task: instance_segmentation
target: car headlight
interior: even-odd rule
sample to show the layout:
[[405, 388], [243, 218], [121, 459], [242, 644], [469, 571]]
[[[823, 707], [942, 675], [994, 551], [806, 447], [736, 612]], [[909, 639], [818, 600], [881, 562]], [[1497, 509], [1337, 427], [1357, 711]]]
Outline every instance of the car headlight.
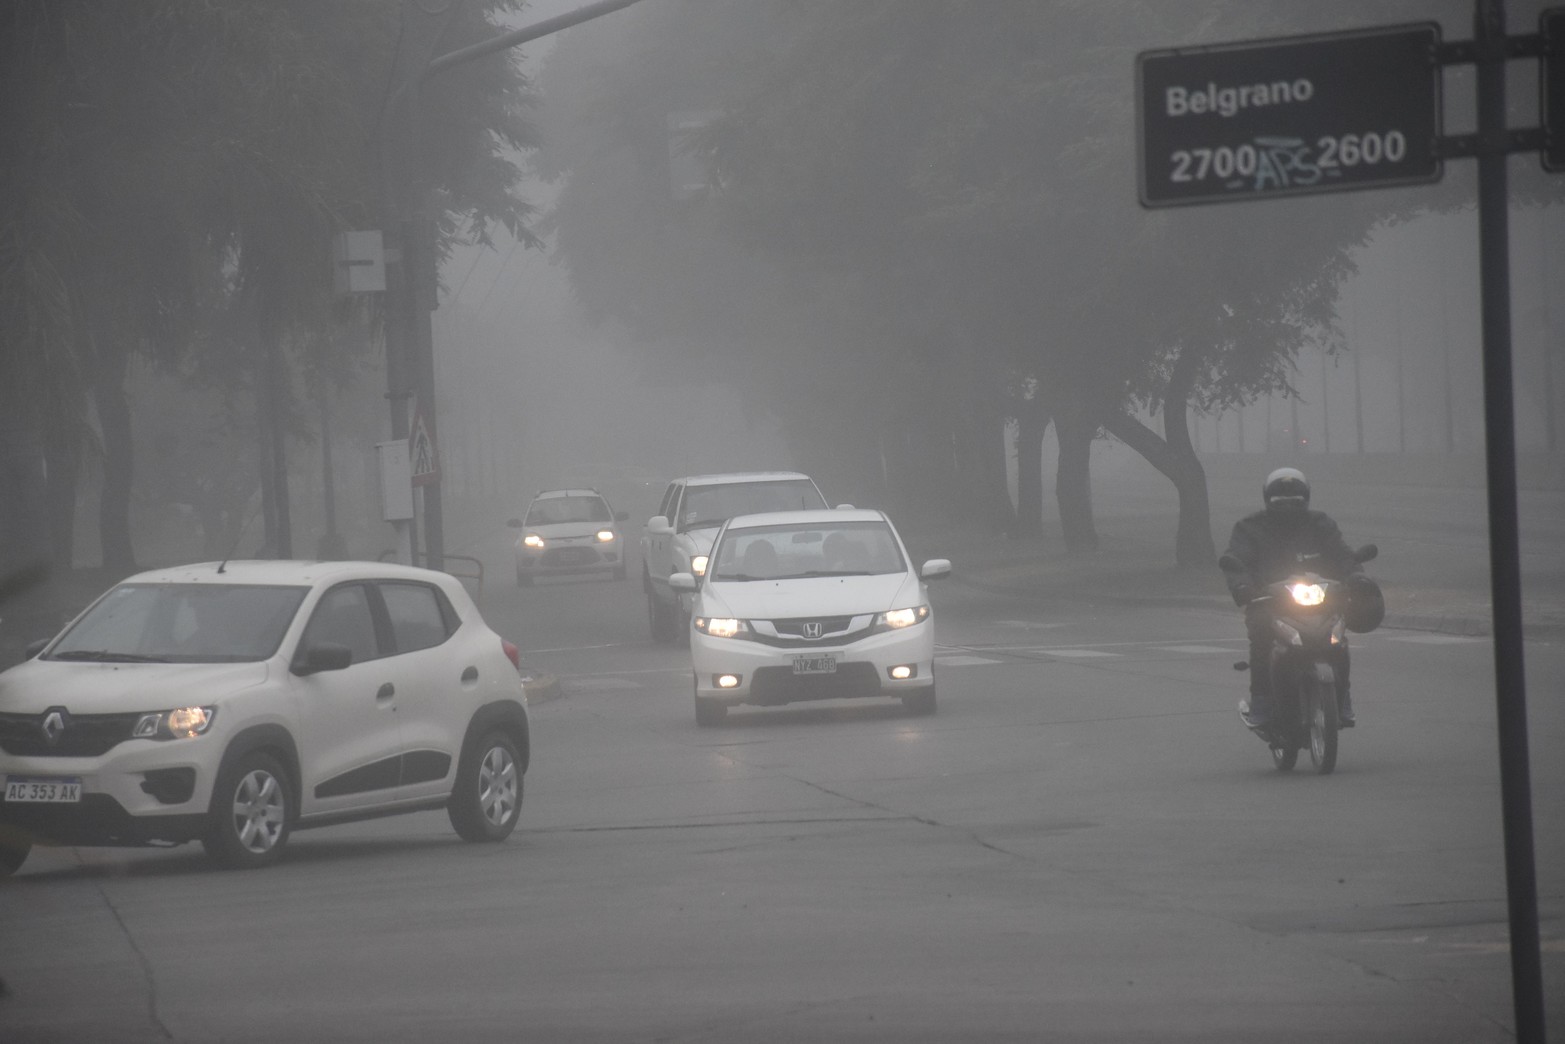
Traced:
[[598, 542], [610, 542], [616, 539], [616, 534], [613, 530], [607, 529], [601, 529], [595, 535]]
[[208, 731], [215, 717], [216, 707], [187, 707], [141, 715], [132, 732], [133, 738], [145, 738], [162, 740], [194, 738]]
[[714, 637], [728, 638], [739, 637], [748, 632], [748, 625], [744, 620], [729, 618], [712, 618], [696, 617], [693, 621], [694, 628], [702, 633]]
[[1325, 599], [1325, 591], [1322, 585], [1315, 583], [1296, 583], [1290, 587], [1290, 593], [1296, 603], [1302, 606], [1314, 606], [1322, 604]]
[[697, 577], [702, 577], [706, 571], [709, 559], [708, 555], [696, 555], [691, 558], [690, 569], [691, 573]]
[[877, 623], [887, 629], [899, 629], [911, 626], [922, 621], [930, 615], [930, 607], [926, 604], [917, 606], [892, 610], [880, 614]]
[[522, 542], [526, 547], [534, 549], [542, 549], [545, 545], [543, 538], [537, 534], [533, 533], [525, 535]]

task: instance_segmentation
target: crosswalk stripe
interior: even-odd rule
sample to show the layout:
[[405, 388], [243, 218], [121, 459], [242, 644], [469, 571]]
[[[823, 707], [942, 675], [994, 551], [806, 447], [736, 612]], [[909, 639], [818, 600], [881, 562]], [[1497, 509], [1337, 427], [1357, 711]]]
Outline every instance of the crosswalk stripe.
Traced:
[[1215, 646], [1203, 645], [1169, 645], [1156, 647], [1162, 650], [1182, 653], [1199, 654], [1232, 653], [1234, 649]]
[[946, 667], [954, 667], [1002, 663], [1007, 661], [977, 656], [965, 655], [949, 655], [934, 657], [934, 663], [939, 666]]
[[1418, 644], [1463, 644], [1490, 641], [1484, 637], [1437, 634], [1398, 634], [1383, 636], [1386, 640]]
[[1119, 658], [1122, 654], [1089, 649], [1065, 649], [1051, 648], [1032, 650], [1039, 654], [1056, 657], [1078, 659], [1101, 658]]

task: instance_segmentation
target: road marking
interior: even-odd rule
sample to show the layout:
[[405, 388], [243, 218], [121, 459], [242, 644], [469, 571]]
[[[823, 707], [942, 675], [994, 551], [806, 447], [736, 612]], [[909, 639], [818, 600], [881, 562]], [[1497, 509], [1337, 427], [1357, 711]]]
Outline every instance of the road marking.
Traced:
[[1117, 658], [1122, 654], [1090, 649], [1037, 649], [1031, 651], [1044, 655], [1063, 658], [1081, 659], [1098, 658]]
[[937, 656], [933, 659], [935, 664], [944, 667], [954, 667], [993, 664], [1007, 662], [1002, 660], [977, 656], [965, 655], [951, 655], [949, 656]]
[[1163, 650], [1182, 653], [1199, 654], [1232, 653], [1232, 648], [1204, 645], [1167, 645], [1157, 647]]
[[605, 691], [620, 691], [638, 689], [642, 687], [640, 683], [627, 678], [598, 676], [579, 676], [569, 679], [569, 688], [573, 691], [582, 692]]
[[1412, 635], [1384, 635], [1385, 640], [1419, 644], [1467, 644], [1477, 642], [1488, 642], [1488, 638], [1480, 637], [1437, 634], [1416, 634]]

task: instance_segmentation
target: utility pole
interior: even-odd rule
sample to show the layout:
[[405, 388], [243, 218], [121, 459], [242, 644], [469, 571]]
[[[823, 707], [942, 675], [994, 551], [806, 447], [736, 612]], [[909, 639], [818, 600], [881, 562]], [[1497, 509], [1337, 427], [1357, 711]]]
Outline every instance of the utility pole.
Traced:
[[[426, 0], [402, 0], [402, 40], [394, 67], [394, 85], [383, 111], [379, 129], [384, 227], [395, 236], [394, 252], [388, 253], [386, 327], [388, 397], [393, 440], [405, 440], [409, 434], [408, 405], [410, 398], [433, 424], [436, 414], [432, 311], [438, 306], [434, 220], [429, 211], [429, 179], [417, 166], [420, 151], [415, 147], [420, 135], [420, 89], [430, 76], [630, 6], [640, 0], [604, 0], [458, 50], [436, 56], [437, 49], [462, 0], [447, 0], [437, 7]], [[423, 484], [424, 566], [443, 569], [444, 535], [441, 487], [438, 471]], [[410, 537], [410, 550], [416, 560], [417, 537]]]

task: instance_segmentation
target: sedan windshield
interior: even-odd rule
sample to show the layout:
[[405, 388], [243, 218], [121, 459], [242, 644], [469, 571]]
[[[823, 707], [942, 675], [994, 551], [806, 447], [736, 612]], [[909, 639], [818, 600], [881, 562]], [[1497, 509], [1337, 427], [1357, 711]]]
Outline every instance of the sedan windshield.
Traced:
[[701, 528], [713, 528], [734, 516], [779, 511], [821, 509], [827, 506], [814, 484], [807, 479], [735, 483], [687, 487], [681, 515], [681, 529], [686, 531]]
[[151, 583], [119, 585], [91, 608], [48, 653], [45, 659], [108, 662], [224, 663], [266, 660], [275, 653], [308, 588], [292, 586]]
[[525, 525], [541, 525], [580, 522], [613, 522], [613, 517], [608, 505], [601, 497], [585, 496], [566, 496], [535, 500], [530, 506], [525, 519]]
[[905, 572], [907, 567], [894, 533], [885, 522], [847, 522], [824, 525], [791, 525], [730, 529], [714, 552], [713, 581], [743, 581], [871, 575]]

